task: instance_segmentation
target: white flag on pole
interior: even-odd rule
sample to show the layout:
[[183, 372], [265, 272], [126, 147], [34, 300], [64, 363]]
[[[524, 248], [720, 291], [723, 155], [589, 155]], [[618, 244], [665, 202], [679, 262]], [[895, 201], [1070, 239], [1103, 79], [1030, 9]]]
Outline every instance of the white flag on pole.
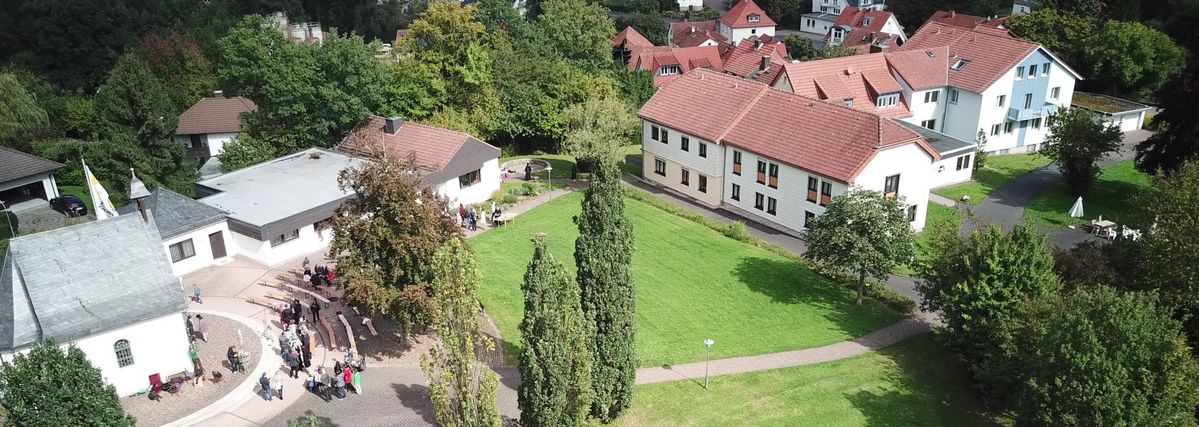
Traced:
[[118, 215], [111, 201], [110, 201], [108, 192], [104, 189], [99, 181], [90, 171], [86, 163], [82, 161], [88, 189], [92, 202], [97, 220], [107, 219]]

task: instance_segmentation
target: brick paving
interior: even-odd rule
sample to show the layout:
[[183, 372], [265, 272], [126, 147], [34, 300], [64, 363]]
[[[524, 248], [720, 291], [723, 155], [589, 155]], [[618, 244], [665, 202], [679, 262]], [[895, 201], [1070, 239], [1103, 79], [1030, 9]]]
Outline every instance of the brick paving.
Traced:
[[[159, 426], [197, 411], [215, 402], [233, 390], [246, 379], [251, 373], [232, 373], [226, 361], [226, 352], [229, 346], [238, 344], [237, 330], [242, 329], [245, 335], [244, 350], [250, 353], [244, 362], [251, 370], [257, 365], [262, 355], [261, 341], [254, 336], [254, 332], [242, 324], [228, 318], [205, 314], [204, 317], [209, 329], [208, 343], [197, 339], [195, 344], [198, 348], [201, 361], [205, 369], [205, 380], [199, 388], [186, 381], [178, 394], [163, 393], [161, 401], [150, 401], [145, 394], [122, 398], [121, 403], [124, 409], [136, 418], [138, 425]], [[213, 372], [222, 373], [223, 379], [219, 384], [211, 381]], [[163, 373], [164, 380], [173, 373]]]

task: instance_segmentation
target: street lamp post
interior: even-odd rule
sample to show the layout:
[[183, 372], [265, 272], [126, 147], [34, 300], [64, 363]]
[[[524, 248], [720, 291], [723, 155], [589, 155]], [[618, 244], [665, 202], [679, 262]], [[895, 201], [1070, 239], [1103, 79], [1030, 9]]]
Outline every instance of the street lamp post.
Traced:
[[547, 177], [548, 187], [549, 191], [553, 191], [552, 186], [552, 172], [553, 170], [552, 165], [547, 164], [547, 168], [546, 169], [547, 173]]
[[710, 361], [710, 350], [714, 344], [714, 340], [710, 339], [705, 339], [704, 343], [706, 347], [705, 373], [704, 386], [705, 390], [708, 389], [709, 381], [709, 374], [708, 369]]

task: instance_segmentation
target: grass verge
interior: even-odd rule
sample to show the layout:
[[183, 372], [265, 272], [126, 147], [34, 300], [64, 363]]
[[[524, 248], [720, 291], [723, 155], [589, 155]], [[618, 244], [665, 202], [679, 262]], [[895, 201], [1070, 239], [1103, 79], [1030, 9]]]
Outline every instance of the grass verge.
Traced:
[[1087, 195], [1083, 196], [1084, 218], [1071, 218], [1068, 213], [1076, 199], [1062, 182], [1034, 198], [1024, 209], [1024, 218], [1032, 224], [1057, 227], [1080, 223], [1099, 216], [1117, 223], [1123, 223], [1136, 207], [1132, 197], [1150, 186], [1148, 175], [1136, 170], [1132, 160], [1128, 160], [1103, 170]]
[[1037, 154], [1019, 154], [1015, 155], [990, 156], [983, 168], [975, 169], [972, 181], [965, 183], [937, 189], [932, 192], [953, 200], [959, 200], [964, 195], [969, 195], [971, 205], [980, 203], [994, 190], [1016, 177], [1045, 166], [1049, 164], [1049, 159]]

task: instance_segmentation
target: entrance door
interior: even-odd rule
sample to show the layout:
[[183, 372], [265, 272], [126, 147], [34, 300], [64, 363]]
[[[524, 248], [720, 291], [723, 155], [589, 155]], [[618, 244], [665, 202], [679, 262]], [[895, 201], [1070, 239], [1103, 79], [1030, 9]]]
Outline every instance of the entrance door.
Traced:
[[223, 238], [222, 232], [218, 231], [209, 235], [210, 246], [212, 251], [213, 259], [219, 259], [227, 256], [225, 245]]

